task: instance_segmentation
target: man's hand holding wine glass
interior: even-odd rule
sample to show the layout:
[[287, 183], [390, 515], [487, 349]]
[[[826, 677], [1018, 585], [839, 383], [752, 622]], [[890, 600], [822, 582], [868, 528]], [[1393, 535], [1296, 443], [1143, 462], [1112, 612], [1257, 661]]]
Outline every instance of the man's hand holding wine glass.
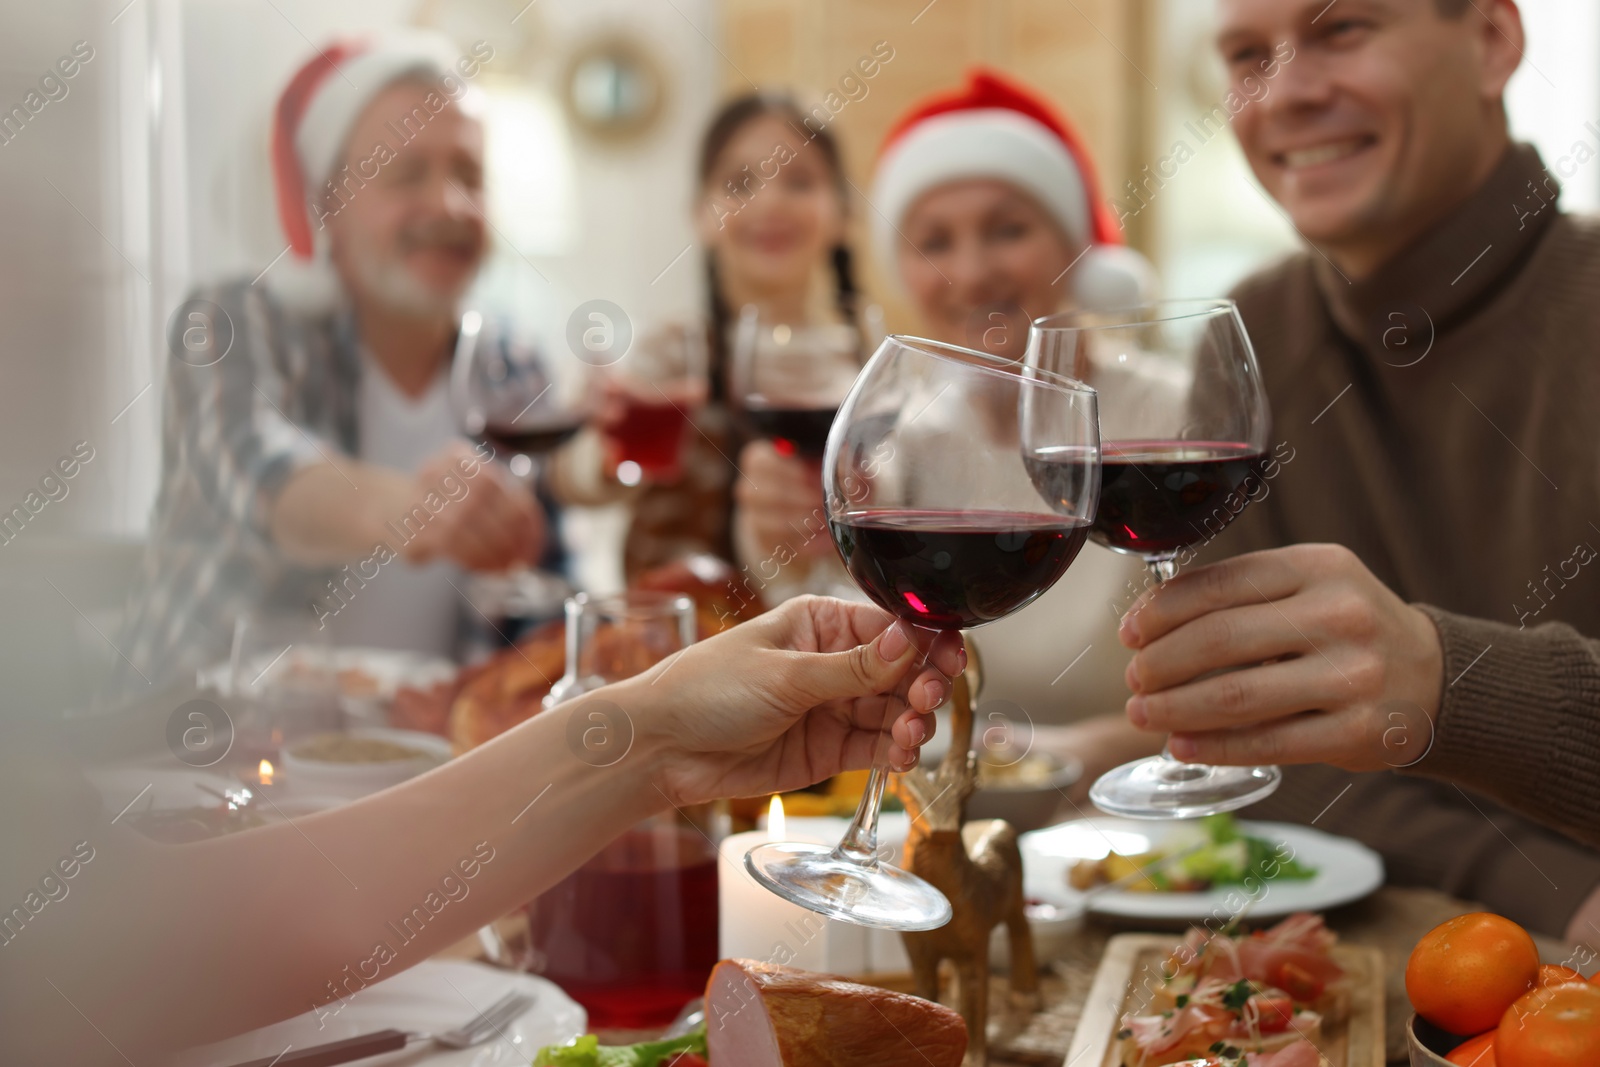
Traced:
[[[404, 501], [405, 515], [393, 517], [397, 526], [413, 516], [413, 509], [420, 508], [428, 519], [401, 553], [412, 564], [446, 558], [472, 571], [500, 571], [534, 562], [543, 549], [548, 533], [544, 512], [525, 484], [499, 465], [483, 461], [466, 442], [455, 442], [443, 450], [419, 470], [409, 499]], [[451, 478], [465, 487], [465, 493], [448, 494], [441, 489]], [[432, 495], [435, 506], [443, 501], [437, 512], [426, 505]], [[461, 476], [476, 467], [470, 478]]]
[[1136, 601], [1123, 620], [1119, 636], [1136, 654], [1128, 667], [1128, 718], [1135, 726], [1159, 733], [1172, 732], [1172, 754], [1185, 761], [1233, 765], [1324, 762], [1355, 772], [1412, 764], [1427, 752], [1442, 696], [1442, 656], [1438, 634], [1429, 616], [1396, 596], [1346, 547], [1329, 544], [1305, 544], [1253, 553], [1182, 573]]

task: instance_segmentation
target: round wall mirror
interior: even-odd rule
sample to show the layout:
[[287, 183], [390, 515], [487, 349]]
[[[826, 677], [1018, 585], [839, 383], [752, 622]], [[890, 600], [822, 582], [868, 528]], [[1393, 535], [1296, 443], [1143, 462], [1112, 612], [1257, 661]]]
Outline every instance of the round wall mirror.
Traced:
[[665, 87], [660, 68], [644, 50], [631, 42], [620, 38], [606, 38], [587, 44], [576, 51], [566, 73], [564, 95], [566, 107], [575, 125], [591, 134], [604, 139], [624, 139], [638, 136], [650, 127], [661, 110]]

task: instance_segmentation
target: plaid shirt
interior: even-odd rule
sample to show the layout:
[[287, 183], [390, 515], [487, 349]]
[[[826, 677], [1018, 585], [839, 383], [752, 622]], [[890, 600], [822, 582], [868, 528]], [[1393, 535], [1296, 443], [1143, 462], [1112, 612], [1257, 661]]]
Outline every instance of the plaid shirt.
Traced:
[[[205, 300], [224, 314], [203, 308], [200, 318], [173, 322], [164, 414], [163, 466], [138, 599], [130, 611], [121, 649], [138, 674], [158, 687], [192, 677], [195, 669], [228, 657], [235, 619], [258, 609], [304, 610], [313, 621], [312, 601], [324, 593], [337, 568], [306, 567], [286, 559], [271, 541], [269, 522], [276, 495], [294, 473], [336, 455], [360, 455], [357, 397], [362, 365], [354, 319], [350, 310], [312, 317], [294, 314], [261, 287], [240, 281], [198, 291], [184, 308]], [[509, 351], [507, 335], [486, 330], [479, 341]], [[125, 670], [121, 682], [145, 688], [141, 680]]]

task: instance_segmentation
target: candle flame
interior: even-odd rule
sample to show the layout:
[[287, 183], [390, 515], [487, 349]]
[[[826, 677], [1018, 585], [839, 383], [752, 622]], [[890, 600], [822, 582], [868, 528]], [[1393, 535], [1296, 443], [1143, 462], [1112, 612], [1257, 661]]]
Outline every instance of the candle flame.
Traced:
[[774, 795], [771, 799], [768, 816], [768, 824], [767, 828], [769, 840], [776, 842], [786, 840], [786, 824], [783, 804], [780, 796]]
[[269, 786], [273, 784], [274, 768], [272, 763], [266, 759], [262, 759], [259, 764], [258, 769], [259, 780], [262, 785]]

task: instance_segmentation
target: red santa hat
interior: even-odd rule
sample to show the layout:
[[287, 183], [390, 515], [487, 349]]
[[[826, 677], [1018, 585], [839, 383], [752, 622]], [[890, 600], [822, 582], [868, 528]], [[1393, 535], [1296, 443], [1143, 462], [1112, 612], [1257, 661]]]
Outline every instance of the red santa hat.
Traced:
[[290, 79], [277, 101], [272, 123], [271, 162], [279, 220], [289, 245], [288, 254], [268, 272], [267, 281], [279, 296], [302, 310], [324, 310], [337, 304], [342, 289], [331, 263], [328, 235], [319, 222], [315, 206], [344, 155], [351, 131], [371, 100], [395, 82], [412, 76], [464, 87], [449, 94], [457, 100], [465, 88], [457, 74], [460, 53], [445, 37], [422, 30], [397, 30], [368, 40], [337, 40], [319, 50]]
[[893, 264], [902, 221], [920, 195], [938, 186], [965, 179], [996, 178], [1017, 186], [1039, 201], [1072, 240], [1090, 245], [1071, 271], [1072, 292], [1077, 306], [1108, 308], [1145, 303], [1155, 298], [1159, 280], [1145, 257], [1125, 246], [1115, 218], [1101, 193], [1091, 157], [1076, 130], [1036, 94], [987, 69], [974, 68], [964, 88], [938, 93], [913, 106], [889, 131], [881, 151], [873, 185], [873, 241], [882, 262]]

